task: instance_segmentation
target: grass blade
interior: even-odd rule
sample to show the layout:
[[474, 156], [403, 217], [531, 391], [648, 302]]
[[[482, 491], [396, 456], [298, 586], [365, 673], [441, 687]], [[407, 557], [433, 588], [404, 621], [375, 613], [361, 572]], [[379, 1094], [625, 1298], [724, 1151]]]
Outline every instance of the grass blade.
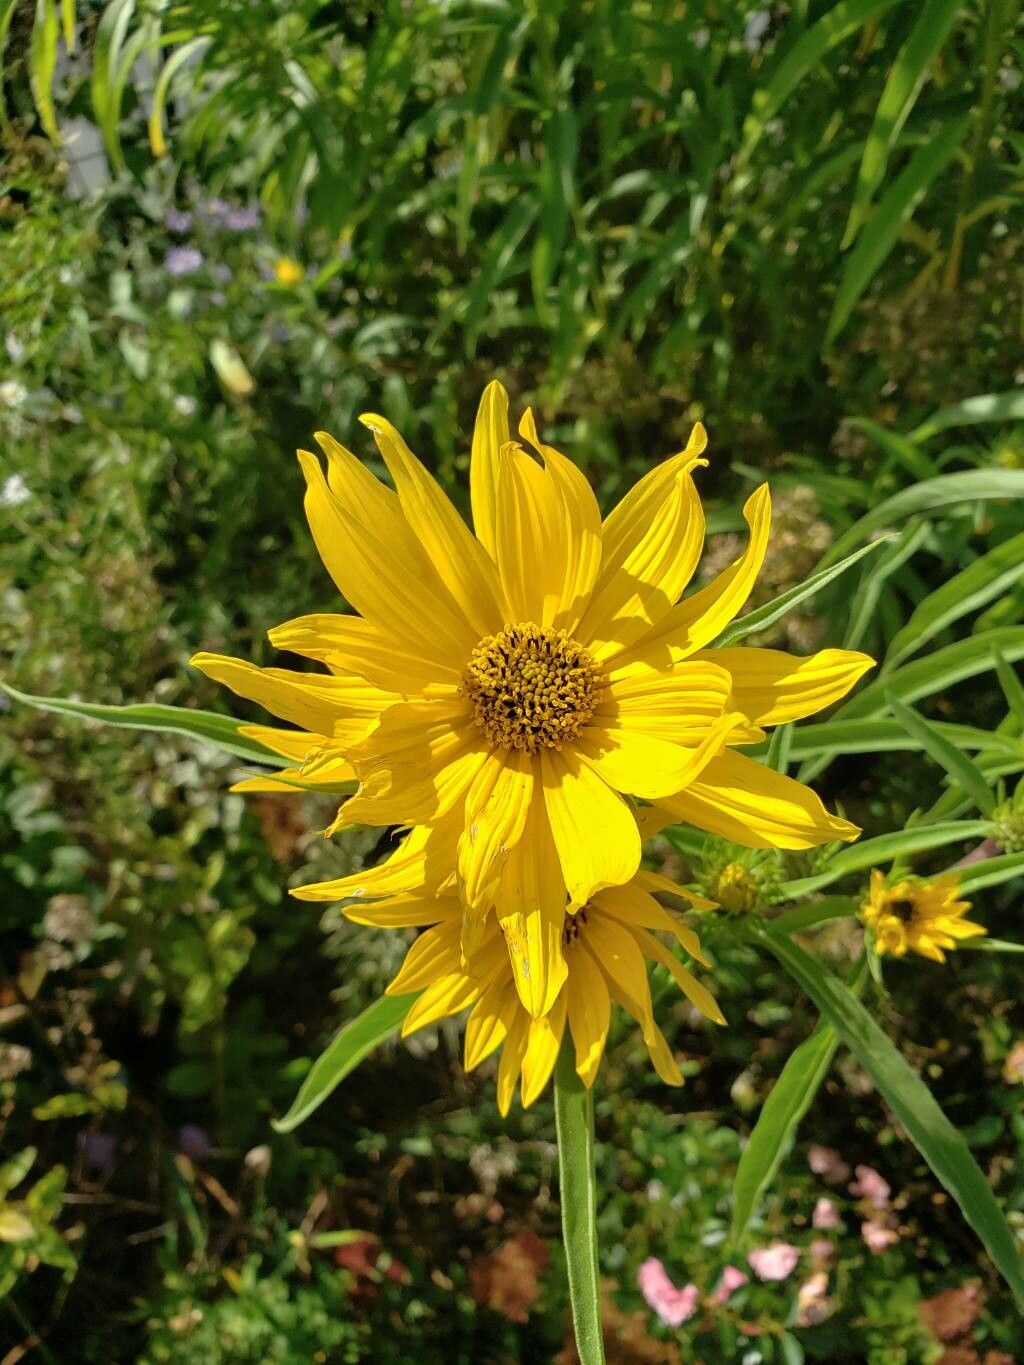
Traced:
[[30, 86], [40, 121], [46, 134], [55, 145], [61, 143], [53, 99], [53, 84], [56, 67], [60, 22], [55, 0], [37, 0], [29, 53]]
[[990, 833], [990, 823], [982, 820], [958, 820], [910, 827], [862, 841], [836, 854], [823, 872], [783, 883], [779, 893], [788, 900], [819, 890], [849, 874], [867, 869], [908, 854], [984, 838]]
[[961, 7], [960, 0], [925, 0], [914, 26], [891, 69], [865, 145], [852, 205], [841, 247], [844, 251], [853, 241], [867, 214], [874, 194], [884, 178], [889, 157], [925, 81], [929, 68], [946, 40]]
[[995, 797], [983, 775], [974, 763], [962, 753], [917, 712], [887, 693], [888, 704], [897, 720], [913, 735], [919, 739], [924, 750], [932, 759], [945, 769], [950, 778], [969, 796], [982, 814], [990, 816], [995, 807]]
[[238, 732], [244, 721], [216, 713], [158, 704], [102, 705], [27, 694], [0, 680], [0, 690], [15, 700], [45, 711], [103, 722], [117, 727], [180, 734], [212, 745], [225, 752], [264, 764], [280, 768], [285, 761], [262, 745]]
[[975, 1162], [961, 1133], [952, 1125], [932, 1095], [880, 1027], [844, 984], [789, 938], [756, 921], [751, 926], [754, 937], [766, 947], [807, 994], [874, 1081], [878, 1091], [942, 1185], [951, 1194], [1019, 1303], [1024, 1308], [1024, 1265], [1013, 1234], [981, 1170]]
[[416, 995], [384, 996], [379, 998], [359, 1015], [341, 1028], [327, 1048], [312, 1066], [287, 1113], [280, 1119], [272, 1121], [272, 1127], [279, 1133], [291, 1132], [309, 1117], [365, 1058], [399, 1029]]
[[820, 569], [804, 582], [788, 590], [769, 602], [737, 619], [723, 631], [716, 643], [719, 647], [734, 644], [749, 634], [768, 628], [809, 597], [815, 594], [848, 569], [865, 555], [880, 547], [885, 541], [880, 539], [863, 546], [841, 561]]
[[869, 511], [835, 542], [821, 562], [823, 567], [836, 562], [877, 531], [918, 513], [946, 509], [955, 504], [965, 502], [979, 502], [986, 499], [1015, 499], [1024, 497], [1024, 471], [980, 468], [942, 475], [903, 489]]
[[970, 126], [969, 115], [947, 123], [936, 136], [918, 148], [911, 160], [882, 198], [875, 214], [860, 236], [858, 243], [847, 259], [824, 341], [824, 350], [829, 348], [849, 319], [857, 303], [896, 244], [903, 226], [911, 217], [933, 181], [943, 172], [958, 150]]
[[576, 1072], [573, 1048], [567, 1032], [557, 1062], [555, 1081], [555, 1106], [562, 1226], [577, 1351], [582, 1365], [604, 1365], [604, 1356], [598, 1259], [594, 1154], [594, 1116], [592, 1091], [586, 1088]]
[[948, 429], [992, 422], [1005, 422], [1021, 420], [1024, 416], [1024, 387], [1006, 393], [978, 395], [941, 409], [910, 433], [908, 439], [917, 442], [923, 442]]
[[961, 617], [1003, 594], [1024, 576], [1024, 531], [999, 545], [958, 573], [918, 604], [908, 621], [892, 640], [885, 660], [887, 668], [914, 653], [941, 631]]

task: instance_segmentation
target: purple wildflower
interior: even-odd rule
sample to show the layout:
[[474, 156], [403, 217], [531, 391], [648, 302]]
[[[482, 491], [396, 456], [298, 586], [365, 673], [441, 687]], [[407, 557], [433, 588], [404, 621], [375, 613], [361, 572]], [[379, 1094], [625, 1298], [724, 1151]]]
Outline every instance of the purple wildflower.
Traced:
[[202, 253], [196, 247], [186, 246], [178, 246], [170, 249], [165, 256], [164, 269], [172, 277], [183, 277], [196, 271], [202, 267], [204, 260]]
[[262, 219], [261, 210], [258, 206], [231, 207], [224, 215], [224, 226], [232, 231], [241, 232], [253, 230], [259, 227]]
[[164, 221], [166, 227], [170, 232], [180, 235], [189, 231], [192, 225], [193, 217], [191, 212], [171, 207], [165, 212]]

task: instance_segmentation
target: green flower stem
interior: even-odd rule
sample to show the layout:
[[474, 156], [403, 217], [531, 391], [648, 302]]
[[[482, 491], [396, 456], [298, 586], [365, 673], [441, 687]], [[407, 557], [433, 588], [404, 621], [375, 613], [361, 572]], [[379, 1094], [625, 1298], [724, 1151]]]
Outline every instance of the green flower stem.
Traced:
[[561, 1213], [572, 1313], [578, 1354], [582, 1365], [604, 1365], [605, 1359], [601, 1321], [601, 1308], [596, 1221], [596, 1198], [594, 1148], [594, 1109], [592, 1092], [585, 1087], [576, 1072], [573, 1046], [567, 1030], [556, 1068], [554, 1093], [559, 1167]]

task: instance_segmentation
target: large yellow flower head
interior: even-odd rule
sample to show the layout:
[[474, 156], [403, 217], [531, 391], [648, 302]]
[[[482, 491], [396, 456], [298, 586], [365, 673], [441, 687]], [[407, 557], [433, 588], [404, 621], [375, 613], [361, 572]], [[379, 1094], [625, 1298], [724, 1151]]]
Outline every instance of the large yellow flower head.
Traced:
[[[274, 645], [325, 663], [327, 676], [268, 669], [209, 654], [193, 660], [204, 671], [309, 733], [254, 731], [301, 765], [278, 781], [331, 788], [357, 777], [359, 791], [342, 806], [336, 825], [416, 825], [403, 856], [448, 868], [465, 907], [463, 949], [476, 948], [494, 908], [512, 948], [512, 965], [522, 1005], [535, 1019], [550, 1011], [567, 977], [563, 923], [604, 889], [629, 883], [641, 863], [637, 798], [651, 824], [685, 821], [749, 847], [803, 848], [857, 835], [856, 827], [829, 814], [811, 790], [733, 750], [764, 739], [764, 728], [813, 714], [845, 694], [873, 661], [861, 654], [829, 649], [804, 659], [767, 649], [708, 648], [743, 606], [764, 558], [771, 520], [768, 486], [758, 488], [743, 508], [750, 532], [747, 549], [728, 570], [680, 601], [702, 555], [705, 521], [693, 478], [707, 440], [699, 424], [684, 450], [645, 475], [604, 520], [583, 472], [540, 439], [528, 410], [511, 440], [506, 391], [495, 382], [483, 394], [472, 443], [470, 490], [475, 535], [387, 420], [365, 415], [395, 488], [389, 488], [328, 435], [317, 435], [328, 465], [301, 451], [309, 525], [324, 563], [355, 615], [308, 615], [269, 632]], [[326, 883], [312, 894], [337, 900], [338, 883]]]
[[497, 1089], [499, 1111], [507, 1115], [518, 1082], [524, 1108], [540, 1096], [550, 1077], [567, 1023], [574, 1047], [577, 1072], [587, 1087], [593, 1084], [605, 1049], [613, 1002], [625, 1009], [639, 1024], [657, 1074], [668, 1084], [682, 1084], [682, 1076], [665, 1037], [655, 1021], [646, 965], [649, 959], [667, 968], [684, 994], [704, 1017], [720, 1024], [725, 1021], [713, 996], [655, 934], [671, 934], [690, 957], [707, 966], [696, 935], [655, 899], [655, 892], [681, 897], [702, 908], [714, 908], [657, 873], [641, 871], [629, 884], [602, 889], [584, 907], [564, 914], [561, 934], [567, 974], [549, 1012], [533, 1019], [521, 1002], [501, 921], [489, 914], [468, 955], [462, 945], [463, 906], [458, 896], [429, 890], [401, 894], [370, 904], [348, 904], [342, 912], [356, 923], [384, 928], [423, 927], [387, 991], [391, 996], [418, 993], [403, 1023], [403, 1037], [442, 1019], [469, 1011], [465, 1035], [465, 1066], [470, 1071], [500, 1048]]
[[957, 949], [960, 941], [987, 934], [987, 928], [964, 918], [972, 903], [957, 899], [959, 880], [956, 874], [947, 874], [930, 882], [904, 879], [889, 887], [884, 874], [876, 869], [872, 873], [869, 893], [861, 906], [861, 918], [873, 934], [878, 954], [901, 957], [910, 951], [939, 962], [945, 961], [945, 950]]

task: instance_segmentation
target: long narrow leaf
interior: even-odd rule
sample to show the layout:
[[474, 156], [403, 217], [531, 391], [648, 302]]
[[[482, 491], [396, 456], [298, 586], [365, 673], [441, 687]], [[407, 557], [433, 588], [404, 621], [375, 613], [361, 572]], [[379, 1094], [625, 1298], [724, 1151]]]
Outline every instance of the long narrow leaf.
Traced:
[[930, 531], [930, 522], [924, 520], [910, 523], [888, 546], [882, 556], [878, 557], [865, 571], [858, 591], [853, 595], [850, 620], [843, 642], [845, 649], [855, 649], [859, 647], [875, 617], [881, 594], [890, 576], [914, 555]]
[[888, 704], [895, 717], [909, 733], [919, 739], [925, 752], [942, 767], [972, 800], [982, 814], [991, 815], [996, 803], [994, 795], [983, 775], [974, 763], [912, 708], [904, 704], [892, 695], [887, 695]]
[[990, 825], [988, 821], [971, 820], [946, 822], [915, 826], [862, 841], [836, 854], [823, 872], [783, 883], [779, 893], [787, 899], [794, 898], [819, 890], [854, 872], [861, 871], [908, 854], [984, 838], [990, 833]]
[[888, 528], [917, 513], [946, 509], [958, 503], [977, 502], [987, 499], [1015, 499], [1024, 497], [1024, 470], [978, 469], [938, 476], [902, 490], [875, 507], [861, 518], [831, 546], [821, 563], [823, 567], [835, 563], [878, 530]]
[[44, 130], [53, 143], [59, 144], [60, 138], [53, 98], [53, 84], [56, 67], [60, 22], [55, 0], [37, 0], [29, 52], [30, 85], [37, 112]]
[[912, 654], [952, 623], [1004, 593], [1024, 577], [1024, 531], [999, 545], [955, 575], [918, 604], [907, 623], [892, 640], [886, 658], [886, 666], [890, 667]]
[[312, 1066], [287, 1113], [280, 1119], [272, 1121], [272, 1128], [281, 1133], [291, 1132], [309, 1117], [330, 1095], [335, 1089], [370, 1053], [398, 1031], [416, 995], [386, 996], [380, 997], [357, 1017], [342, 1027], [324, 1052]]
[[970, 116], [964, 116], [946, 124], [936, 136], [918, 148], [910, 162], [882, 198], [872, 219], [862, 232], [856, 246], [847, 259], [824, 340], [824, 348], [829, 348], [844, 326], [877, 272], [895, 246], [904, 225], [911, 217], [933, 181], [944, 171], [958, 150], [970, 126]]
[[180, 734], [212, 745], [219, 749], [237, 756], [280, 768], [285, 761], [262, 745], [238, 732], [245, 722], [216, 713], [157, 704], [105, 705], [27, 694], [0, 680], [0, 690], [15, 700], [45, 711], [98, 721], [118, 727]]
[[573, 1049], [567, 1032], [556, 1066], [555, 1087], [555, 1110], [559, 1171], [562, 1227], [577, 1351], [582, 1365], [604, 1365], [596, 1215], [593, 1094], [583, 1084], [576, 1071]]
[[[920, 739], [910, 734], [896, 721], [874, 717], [869, 720], [834, 720], [795, 728], [791, 736], [789, 756], [792, 761], [800, 761], [823, 754], [836, 755], [857, 753], [872, 753], [923, 749]], [[1024, 758], [1024, 741], [976, 727], [948, 722], [932, 722], [932, 728], [963, 750], [990, 751], [1010, 757]]]
[[972, 864], [961, 873], [959, 885], [960, 892], [971, 893], [1024, 875], [1024, 853], [1010, 853], [983, 860]]
[[754, 632], [767, 629], [795, 608], [798, 604], [817, 593], [833, 580], [845, 572], [864, 556], [879, 548], [885, 541], [881, 539], [863, 546], [841, 561], [822, 568], [813, 574], [804, 582], [788, 590], [769, 602], [739, 618], [724, 630], [716, 642], [721, 647], [733, 644]]
[[883, 1099], [942, 1185], [947, 1189], [973, 1228], [1020, 1305], [1024, 1309], [1024, 1265], [1011, 1228], [960, 1132], [952, 1125], [932, 1095], [874, 1019], [841, 981], [790, 939], [762, 923], [752, 923], [752, 934], [767, 948], [812, 1000], [873, 1080]]
[[943, 408], [917, 427], [909, 436], [911, 441], [924, 442], [948, 429], [992, 422], [1020, 421], [1024, 416], [1024, 387], [1008, 392], [975, 396]]
[[865, 218], [875, 192], [884, 179], [888, 158], [915, 103], [933, 61], [946, 40], [961, 6], [960, 0], [925, 0], [912, 30], [891, 68], [865, 145], [852, 205], [841, 248], [845, 250], [852, 242]]

